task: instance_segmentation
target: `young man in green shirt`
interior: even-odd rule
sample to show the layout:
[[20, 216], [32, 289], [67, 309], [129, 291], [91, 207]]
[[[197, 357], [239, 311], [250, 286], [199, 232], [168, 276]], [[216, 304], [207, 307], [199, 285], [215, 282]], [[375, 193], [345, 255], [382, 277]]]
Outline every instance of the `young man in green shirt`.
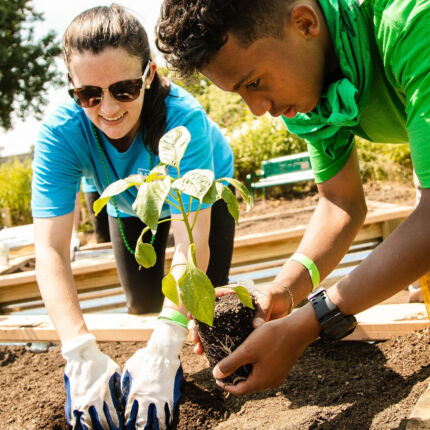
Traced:
[[[214, 376], [221, 379], [245, 363], [253, 363], [253, 373], [244, 383], [223, 388], [235, 394], [250, 393], [280, 384], [306, 347], [319, 336], [334, 339], [342, 338], [355, 327], [353, 315], [388, 298], [430, 270], [430, 43], [430, 0], [294, 0], [165, 0], [157, 30], [157, 45], [172, 66], [184, 74], [200, 71], [220, 88], [240, 94], [255, 115], [282, 115], [288, 130], [307, 140], [320, 197], [317, 207], [295, 256], [287, 261], [274, 281], [259, 293], [259, 311], [255, 321], [256, 329], [238, 349], [215, 367]], [[310, 303], [289, 314], [294, 304], [301, 302], [318, 284], [318, 274], [323, 279], [333, 270], [347, 251], [365, 218], [366, 207], [354, 141], [354, 134], [378, 142], [409, 142], [415, 171], [423, 188], [420, 203], [404, 223], [354, 270], [326, 293], [322, 290], [310, 297]]]

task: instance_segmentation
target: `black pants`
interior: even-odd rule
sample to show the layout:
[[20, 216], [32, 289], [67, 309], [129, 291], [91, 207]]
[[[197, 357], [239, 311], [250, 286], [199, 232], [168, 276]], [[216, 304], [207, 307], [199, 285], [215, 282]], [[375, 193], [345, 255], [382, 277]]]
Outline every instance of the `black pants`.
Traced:
[[84, 193], [85, 201], [90, 219], [94, 229], [96, 241], [98, 243], [110, 242], [109, 226], [108, 217], [107, 213], [106, 206], [101, 210], [96, 217], [93, 210], [93, 204], [101, 195], [97, 192]]
[[[120, 281], [125, 293], [129, 313], [155, 313], [161, 310], [164, 297], [161, 290], [161, 283], [164, 276], [165, 253], [170, 226], [170, 222], [159, 224], [153, 245], [157, 256], [156, 266], [148, 269], [140, 268], [133, 255], [126, 249], [119, 229], [118, 220], [114, 217], [108, 216], [110, 233]], [[234, 219], [227, 210], [227, 206], [223, 200], [219, 200], [212, 207], [209, 239], [210, 257], [207, 272], [209, 278], [215, 287], [228, 284], [228, 276], [231, 264], [235, 229]], [[121, 218], [124, 232], [130, 247], [134, 250], [138, 239], [145, 225], [137, 217]], [[143, 242], [150, 242], [152, 234], [149, 230], [143, 237]]]

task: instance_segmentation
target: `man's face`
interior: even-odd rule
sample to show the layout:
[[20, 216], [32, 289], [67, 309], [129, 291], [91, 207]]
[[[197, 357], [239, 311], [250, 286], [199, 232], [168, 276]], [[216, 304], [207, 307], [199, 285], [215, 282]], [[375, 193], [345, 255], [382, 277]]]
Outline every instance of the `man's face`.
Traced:
[[278, 116], [282, 114], [287, 117], [293, 117], [299, 112], [305, 113], [314, 109], [320, 98], [324, 81], [325, 56], [323, 46], [316, 38], [308, 39], [301, 36], [299, 32], [287, 28], [282, 39], [270, 37], [259, 39], [247, 48], [242, 47], [234, 36], [230, 34], [228, 40], [215, 55], [208, 65], [202, 68], [201, 72], [218, 87], [223, 90], [238, 93], [245, 101], [254, 115], [260, 116], [268, 112], [273, 116]]

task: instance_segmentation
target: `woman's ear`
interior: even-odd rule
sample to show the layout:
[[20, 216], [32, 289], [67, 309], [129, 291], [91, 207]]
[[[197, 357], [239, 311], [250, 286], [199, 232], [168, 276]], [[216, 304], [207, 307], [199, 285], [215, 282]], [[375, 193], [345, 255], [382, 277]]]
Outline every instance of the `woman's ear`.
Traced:
[[306, 39], [311, 39], [317, 36], [320, 32], [320, 21], [319, 16], [316, 10], [312, 5], [304, 4], [298, 4], [294, 5], [290, 12], [289, 18], [290, 24], [300, 35]]
[[150, 68], [150, 72], [145, 84], [147, 89], [149, 89], [150, 86], [155, 75], [157, 68], [157, 64], [153, 61], [151, 59]]

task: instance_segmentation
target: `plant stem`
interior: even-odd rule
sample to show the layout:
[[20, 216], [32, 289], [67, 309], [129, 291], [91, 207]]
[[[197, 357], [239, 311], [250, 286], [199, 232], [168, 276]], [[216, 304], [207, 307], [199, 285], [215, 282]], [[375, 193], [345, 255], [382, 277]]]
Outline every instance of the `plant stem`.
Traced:
[[193, 222], [192, 227], [191, 225], [191, 230], [193, 230], [196, 223], [197, 219], [201, 206], [202, 203], [200, 201], [200, 203], [197, 210], [196, 211]]
[[179, 192], [179, 197], [178, 201], [180, 206], [181, 213], [182, 211], [183, 220], [185, 224], [189, 238], [190, 242], [190, 244], [194, 244], [193, 236], [192, 233], [192, 229], [189, 223], [188, 216], [185, 210], [185, 208], [182, 201], [182, 194], [183, 193]]
[[[176, 204], [169, 199], [167, 199], [167, 202], [176, 208], [176, 209], [181, 210], [181, 208]], [[173, 195], [172, 191], [169, 191], [169, 195], [177, 202], [180, 202], [180, 199], [176, 198], [174, 194]]]

